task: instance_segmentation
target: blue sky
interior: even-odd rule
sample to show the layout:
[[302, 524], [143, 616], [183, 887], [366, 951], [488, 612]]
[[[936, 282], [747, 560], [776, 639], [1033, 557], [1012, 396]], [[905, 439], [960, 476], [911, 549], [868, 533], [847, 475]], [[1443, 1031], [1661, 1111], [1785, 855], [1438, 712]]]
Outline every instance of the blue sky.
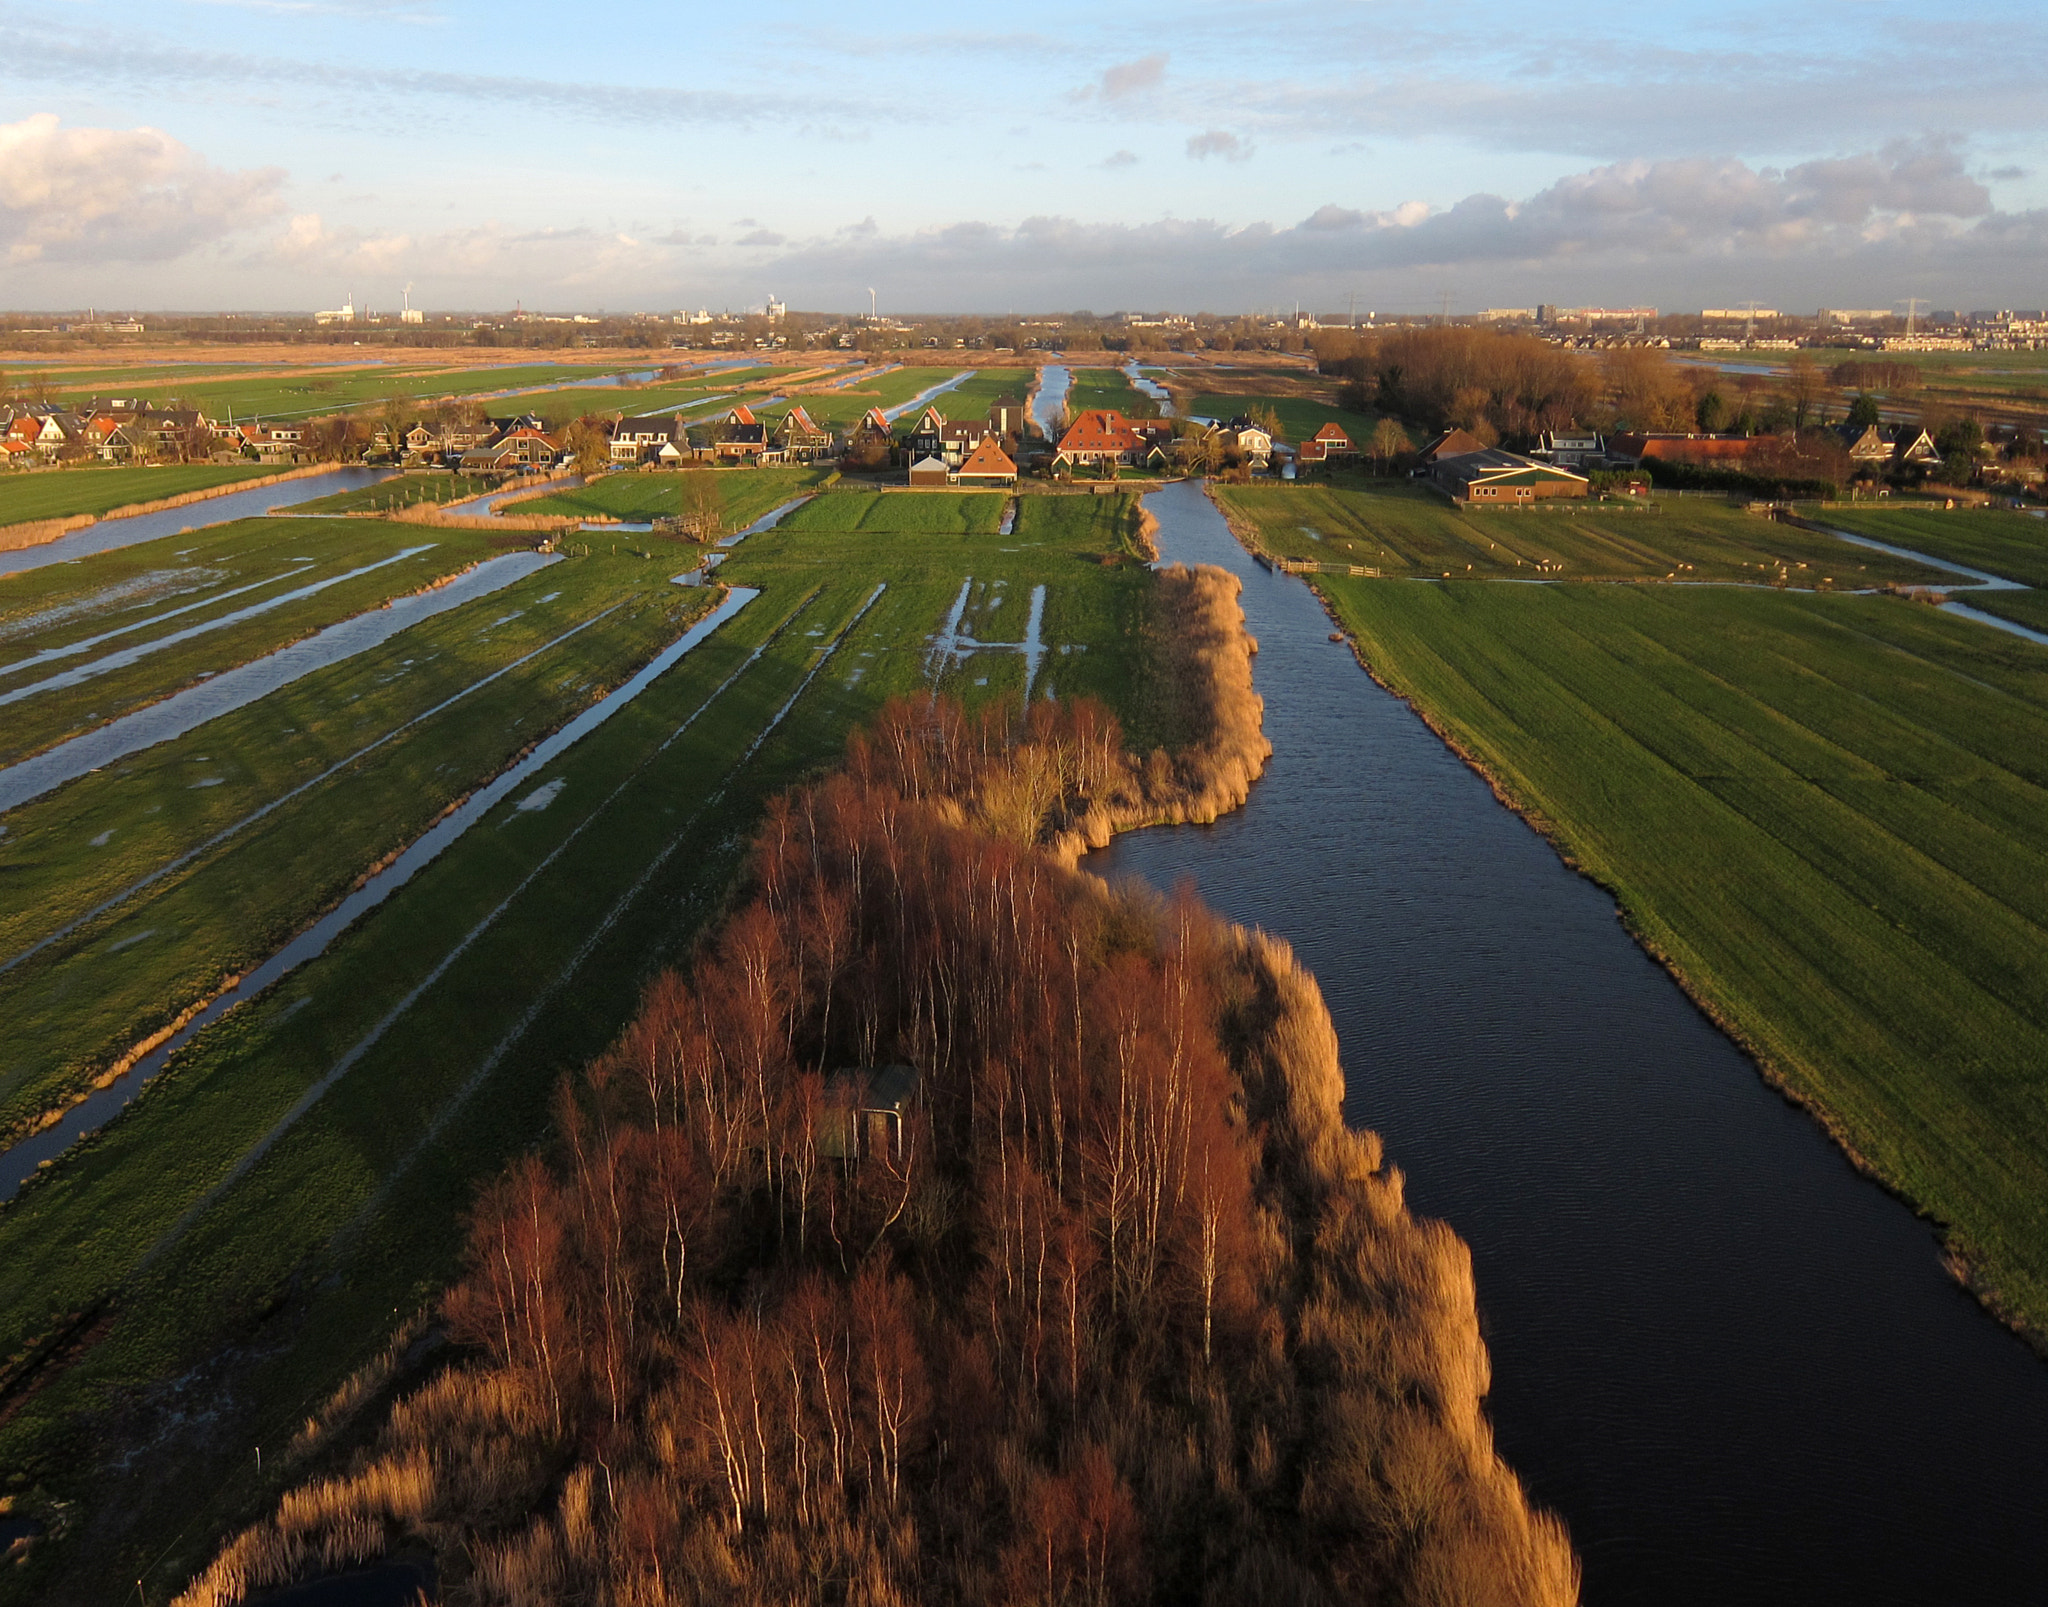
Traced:
[[403, 285], [427, 308], [659, 309], [756, 304], [771, 292], [800, 307], [911, 310], [1344, 308], [1576, 304], [1884, 306], [1910, 295], [1967, 307], [2048, 304], [2048, 8], [1962, 4], [1941, 14], [1884, 0], [1540, 8], [1478, 0], [1447, 15], [1377, 0], [1021, 6], [921, 27], [920, 9], [772, 3], [750, 7], [558, 6], [449, 0], [54, 0], [0, 22], [0, 306], [153, 308], [395, 306]]

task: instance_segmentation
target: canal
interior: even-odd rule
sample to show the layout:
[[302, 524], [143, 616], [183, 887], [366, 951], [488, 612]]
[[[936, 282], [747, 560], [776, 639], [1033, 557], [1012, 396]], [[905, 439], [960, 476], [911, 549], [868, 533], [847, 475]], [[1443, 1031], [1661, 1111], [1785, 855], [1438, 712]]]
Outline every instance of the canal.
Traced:
[[2048, 1602], [2048, 1368], [1946, 1276], [1928, 1225], [1854, 1170], [1810, 1118], [1784, 1101], [1626, 934], [1606, 893], [1574, 873], [1400, 702], [1362, 672], [1303, 582], [1252, 565], [1196, 483], [1178, 483], [1148, 497], [1164, 559], [1218, 563], [1240, 574], [1274, 757], [1245, 809], [1215, 824], [1131, 833], [1085, 862], [1100, 875], [1136, 875], [1164, 888], [1188, 878], [1223, 915], [1284, 935], [1320, 979], [1345, 1050], [1348, 1119], [1381, 1132], [1417, 1211], [1446, 1219], [1471, 1245], [1494, 1378], [1490, 1407], [1501, 1448], [1541, 1501], [1569, 1523], [1593, 1604]]

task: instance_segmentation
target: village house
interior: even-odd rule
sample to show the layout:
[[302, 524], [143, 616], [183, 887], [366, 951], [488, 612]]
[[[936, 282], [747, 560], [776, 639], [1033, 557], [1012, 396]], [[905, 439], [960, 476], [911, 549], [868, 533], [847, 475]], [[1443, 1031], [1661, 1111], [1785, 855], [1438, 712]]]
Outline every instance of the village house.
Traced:
[[802, 463], [815, 462], [833, 456], [836, 443], [832, 432], [814, 421], [801, 404], [791, 407], [774, 431], [774, 443], [786, 461]]
[[943, 413], [936, 407], [926, 406], [902, 438], [901, 448], [906, 458], [913, 463], [925, 457], [943, 457], [944, 437], [947, 421]]
[[1002, 436], [1020, 439], [1024, 432], [1027, 415], [1023, 404], [1012, 397], [1006, 395], [996, 399], [989, 408], [988, 423], [995, 432]]
[[1542, 432], [1535, 448], [1528, 454], [1533, 458], [1567, 467], [1580, 467], [1590, 462], [1596, 465], [1605, 461], [1606, 446], [1598, 433], [1573, 430], [1551, 430]]
[[1587, 478], [1570, 470], [1495, 448], [1483, 448], [1478, 451], [1435, 458], [1427, 474], [1432, 484], [1456, 502], [1478, 506], [1526, 505], [1540, 500], [1585, 497], [1590, 489]]
[[1017, 466], [994, 433], [987, 433], [961, 464], [953, 476], [957, 483], [979, 485], [1015, 485], [1018, 472]]
[[486, 445], [471, 448], [461, 455], [459, 466], [464, 473], [522, 473], [553, 467], [561, 456], [560, 444], [543, 429], [521, 423]]
[[1936, 467], [1943, 461], [1928, 431], [1918, 426], [1888, 426], [1873, 424], [1865, 426], [1846, 425], [1838, 426], [1835, 433], [1847, 451], [1853, 465], [1859, 468], [1910, 467]]
[[1323, 424], [1312, 437], [1300, 444], [1297, 454], [1297, 461], [1304, 465], [1328, 462], [1356, 456], [1358, 449], [1347, 433], [1334, 420]]
[[611, 437], [609, 452], [610, 460], [617, 464], [651, 463], [666, 466], [677, 466], [691, 455], [685, 424], [680, 414], [625, 417], [619, 421]]
[[1121, 412], [1115, 409], [1092, 409], [1084, 411], [1073, 421], [1058, 443], [1053, 461], [1054, 468], [1120, 466], [1134, 464], [1145, 453], [1146, 445]]
[[1247, 416], [1241, 415], [1228, 420], [1222, 427], [1225, 449], [1235, 451], [1239, 457], [1256, 467], [1263, 467], [1273, 454], [1274, 442], [1273, 436]]
[[731, 408], [718, 429], [718, 437], [714, 445], [715, 455], [722, 460], [759, 460], [769, 449], [767, 429], [744, 404]]
[[867, 459], [872, 458], [885, 460], [895, 445], [892, 429], [886, 417], [879, 408], [870, 408], [863, 415], [849, 436], [848, 447], [849, 454], [857, 458]]

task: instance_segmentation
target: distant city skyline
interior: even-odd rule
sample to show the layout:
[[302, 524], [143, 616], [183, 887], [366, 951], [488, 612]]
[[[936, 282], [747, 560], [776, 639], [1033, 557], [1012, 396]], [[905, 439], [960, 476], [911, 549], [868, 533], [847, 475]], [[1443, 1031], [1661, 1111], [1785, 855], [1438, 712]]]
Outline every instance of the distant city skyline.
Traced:
[[576, 28], [556, 9], [447, 0], [85, 0], [0, 27], [0, 307], [302, 310], [356, 303], [395, 309], [408, 283], [417, 307], [628, 311], [760, 304], [771, 291], [793, 308], [883, 312], [972, 313], [1157, 308], [1224, 313], [1303, 306], [1401, 312], [1535, 304], [1887, 306], [1910, 298], [1963, 309], [2048, 303], [2048, 101], [2035, 86], [2048, 17], [1974, 3], [1944, 15], [1937, 35], [1886, 4], [1581, 6], [1553, 36], [1525, 10], [1485, 0], [1450, 29], [1401, 28], [1377, 5], [1042, 6], [1001, 31], [863, 31], [845, 9], [795, 3], [745, 17], [618, 5]]

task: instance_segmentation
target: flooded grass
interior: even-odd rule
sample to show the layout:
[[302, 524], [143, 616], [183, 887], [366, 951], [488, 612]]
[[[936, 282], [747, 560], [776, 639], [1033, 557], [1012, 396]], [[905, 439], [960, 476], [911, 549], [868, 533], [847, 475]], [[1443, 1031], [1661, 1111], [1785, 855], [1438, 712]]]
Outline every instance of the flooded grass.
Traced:
[[1319, 580], [1373, 668], [1550, 827], [1570, 856], [1617, 894], [1632, 925], [1863, 1161], [1942, 1223], [1999, 1300], [2038, 1335], [2048, 1334], [2048, 1049], [2048, 651], [1901, 599], [1815, 597], [1713, 589], [1388, 585], [1324, 575]]
[[[341, 621], [422, 590], [495, 555], [485, 534], [463, 530], [432, 531], [370, 521], [248, 521], [207, 542], [201, 553], [254, 535], [250, 547], [259, 569], [291, 576], [288, 592], [335, 582], [294, 600], [246, 596], [132, 632], [94, 656], [106, 668], [88, 678], [41, 676], [46, 688], [11, 704], [0, 727], [0, 767], [8, 766], [241, 664], [246, 664]], [[49, 593], [21, 582], [86, 576], [99, 570], [97, 562], [0, 578], [0, 604]], [[37, 652], [103, 633], [110, 625], [91, 616], [79, 616], [18, 644]], [[123, 552], [137, 563], [196, 562], [201, 552], [179, 561], [170, 550], [190, 547], [190, 538], [169, 537]], [[37, 679], [30, 670], [0, 674], [0, 688], [18, 696]], [[222, 591], [234, 590], [244, 571], [221, 558], [211, 566], [224, 571]], [[23, 665], [31, 655], [9, 643], [9, 663]], [[245, 616], [226, 624], [229, 613]]]
[[[927, 685], [925, 653], [964, 578], [1000, 579], [1021, 640], [1032, 589], [1045, 587], [1043, 678], [1118, 706], [1142, 743], [1160, 726], [1144, 706], [1150, 571], [1116, 557], [1136, 522], [1124, 499], [1031, 498], [1012, 536], [995, 536], [1003, 496], [865, 497], [831, 493], [732, 550], [720, 578], [763, 595], [537, 779], [559, 787], [543, 810], [525, 785], [317, 959], [201, 1035], [123, 1116], [0, 1211], [0, 1353], [12, 1353], [62, 1315], [117, 1295], [120, 1313], [104, 1339], [0, 1428], [0, 1464], [92, 1497], [104, 1541], [64, 1565], [112, 1590], [177, 1583], [259, 1485], [245, 1442], [283, 1445], [300, 1420], [454, 1269], [472, 1187], [542, 1132], [554, 1080], [611, 1040], [653, 968], [682, 954], [723, 900], [764, 798], [836, 758], [846, 732], [890, 695]], [[546, 659], [384, 750], [346, 805], [319, 789], [259, 827], [192, 900], [225, 926], [248, 889], [289, 881], [299, 860], [347, 862], [359, 870], [412, 829], [368, 830], [451, 764], [473, 774], [538, 729], [520, 706], [561, 686], [569, 666]], [[185, 741], [224, 785], [196, 793], [174, 784], [166, 752], [148, 797], [222, 823], [346, 751], [358, 699], [393, 698], [368, 730], [432, 701], [421, 687], [398, 694], [431, 660], [416, 652], [353, 664], [349, 684], [324, 685], [322, 751], [257, 780], [257, 732], [304, 732], [314, 715], [272, 699], [240, 712], [252, 742], [235, 764], [217, 725]], [[87, 1473], [75, 1457], [80, 1412], [204, 1365], [233, 1343], [232, 1431], [191, 1423], [133, 1465]], [[622, 555], [567, 563], [523, 583], [522, 613], [489, 636], [496, 654], [544, 639], [568, 604], [595, 607], [579, 576], [638, 577], [679, 604], [707, 595], [665, 584], [672, 569]], [[94, 980], [176, 949], [168, 889], [92, 932], [92, 953], [155, 927], [107, 961]], [[48, 823], [77, 866], [120, 847], [143, 805], [116, 820], [120, 776], [88, 778], [110, 812]], [[959, 666], [973, 701], [1022, 687], [1023, 656], [1012, 645]], [[316, 1083], [416, 993], [244, 1175], [220, 1187]], [[442, 622], [441, 653], [468, 651], [453, 618]], [[889, 529], [886, 509], [920, 509]], [[202, 835], [188, 816], [178, 842]]]

